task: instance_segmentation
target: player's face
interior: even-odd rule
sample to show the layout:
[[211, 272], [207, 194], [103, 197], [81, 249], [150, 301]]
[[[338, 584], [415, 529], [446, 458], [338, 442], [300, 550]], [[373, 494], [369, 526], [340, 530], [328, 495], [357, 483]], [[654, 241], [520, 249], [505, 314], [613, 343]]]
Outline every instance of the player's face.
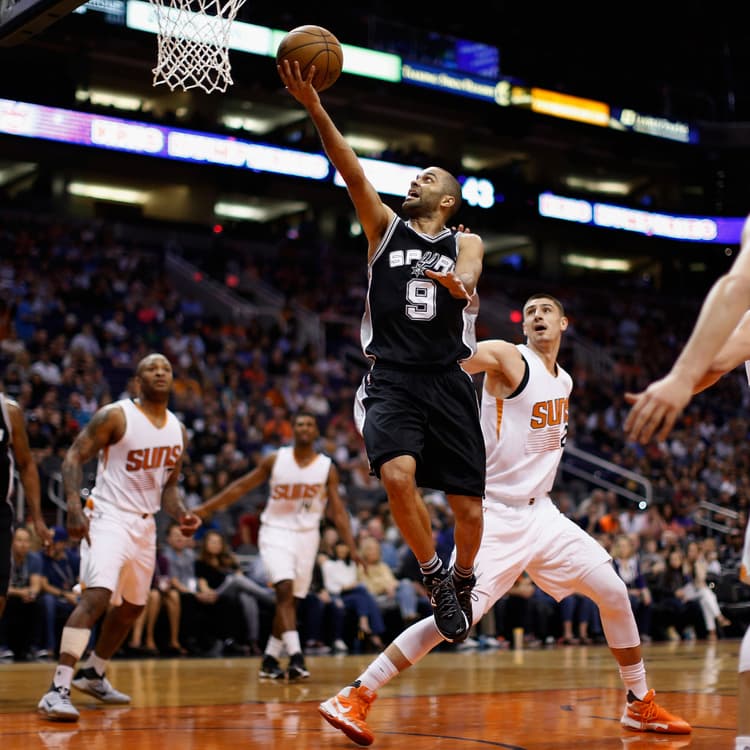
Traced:
[[172, 369], [168, 360], [163, 355], [150, 355], [141, 362], [138, 369], [137, 377], [143, 397], [148, 400], [164, 400], [168, 398], [171, 390], [173, 379]]
[[435, 210], [444, 194], [440, 175], [436, 169], [430, 168], [418, 174], [410, 184], [409, 190], [403, 203], [402, 208], [405, 214], [410, 217], [416, 217]]
[[294, 436], [295, 442], [299, 444], [310, 445], [318, 438], [318, 430], [316, 422], [314, 418], [306, 416], [302, 416], [295, 419], [294, 426]]
[[531, 343], [559, 340], [567, 325], [567, 318], [561, 315], [558, 307], [552, 300], [544, 298], [538, 298], [529, 302], [524, 309], [524, 316], [523, 331]]

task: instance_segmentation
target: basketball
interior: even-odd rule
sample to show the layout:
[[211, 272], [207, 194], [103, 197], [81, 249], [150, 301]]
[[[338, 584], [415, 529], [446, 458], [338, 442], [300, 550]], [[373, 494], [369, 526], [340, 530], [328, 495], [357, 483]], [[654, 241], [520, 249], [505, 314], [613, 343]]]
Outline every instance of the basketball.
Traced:
[[312, 84], [317, 91], [321, 92], [333, 85], [341, 73], [343, 64], [343, 51], [341, 45], [335, 36], [325, 28], [314, 25], [304, 25], [293, 29], [284, 36], [277, 49], [276, 58], [278, 65], [286, 58], [291, 63], [296, 60], [299, 64], [303, 78], [307, 76], [310, 66], [314, 65], [316, 69]]

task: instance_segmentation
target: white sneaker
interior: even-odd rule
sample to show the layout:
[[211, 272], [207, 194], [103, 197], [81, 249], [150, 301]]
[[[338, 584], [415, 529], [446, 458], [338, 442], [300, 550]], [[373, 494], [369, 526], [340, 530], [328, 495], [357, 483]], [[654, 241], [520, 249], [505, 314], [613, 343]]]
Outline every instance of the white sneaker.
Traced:
[[70, 691], [68, 688], [51, 686], [47, 693], [43, 696], [38, 705], [38, 712], [42, 714], [48, 719], [58, 721], [69, 721], [71, 722], [79, 720], [79, 712], [73, 705], [70, 699]]
[[79, 669], [72, 682], [73, 686], [79, 690], [95, 697], [105, 703], [110, 704], [127, 704], [131, 702], [131, 697], [115, 689], [108, 680], [105, 675], [100, 675], [91, 667], [84, 669]]

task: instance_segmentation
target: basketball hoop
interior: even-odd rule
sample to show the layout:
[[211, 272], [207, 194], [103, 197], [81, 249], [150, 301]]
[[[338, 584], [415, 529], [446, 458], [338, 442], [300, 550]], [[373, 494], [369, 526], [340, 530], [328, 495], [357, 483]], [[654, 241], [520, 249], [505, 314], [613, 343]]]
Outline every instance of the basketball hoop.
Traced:
[[149, 0], [154, 10], [158, 26], [158, 56], [154, 74], [153, 85], [166, 84], [173, 91], [177, 88], [187, 91], [192, 88], [201, 88], [208, 93], [218, 90], [223, 92], [233, 83], [228, 53], [231, 28], [239, 8], [246, 0]]

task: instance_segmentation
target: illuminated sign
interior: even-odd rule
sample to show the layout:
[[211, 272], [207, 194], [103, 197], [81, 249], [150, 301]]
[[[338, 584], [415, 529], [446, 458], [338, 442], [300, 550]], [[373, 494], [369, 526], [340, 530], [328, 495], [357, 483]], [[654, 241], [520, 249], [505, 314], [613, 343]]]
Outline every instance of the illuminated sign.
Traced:
[[539, 88], [532, 88], [530, 106], [533, 111], [540, 113], [608, 128], [610, 119], [610, 106], [602, 102], [564, 94]]
[[[0, 99], [0, 134], [28, 137], [183, 161], [233, 167], [316, 180], [328, 180], [332, 170], [329, 160], [323, 155], [247, 141], [231, 137], [155, 125], [28, 103]], [[405, 196], [410, 183], [420, 171], [420, 167], [362, 158], [361, 162], [368, 177], [379, 193]], [[495, 203], [494, 185], [488, 180], [469, 177], [463, 182], [462, 195], [469, 205], [488, 208]], [[334, 176], [335, 185], [345, 186], [337, 171]]]
[[732, 218], [680, 215], [651, 212], [614, 205], [569, 198], [549, 193], [539, 194], [538, 205], [539, 214], [544, 217], [639, 233], [643, 235], [684, 241], [729, 244], [739, 244], [746, 217]]
[[328, 179], [331, 166], [326, 156], [240, 140], [235, 138], [135, 122], [128, 120], [33, 104], [0, 99], [0, 133], [114, 150], [149, 156], [235, 167], [319, 180]]
[[[420, 172], [419, 167], [365, 158], [359, 158], [367, 178], [373, 185], [378, 193], [405, 197], [411, 182]], [[484, 208], [491, 208], [495, 203], [495, 192], [493, 183], [488, 179], [469, 177], [463, 181], [462, 190], [462, 197], [468, 205]], [[345, 182], [337, 170], [334, 176], [334, 184], [340, 187], [345, 187]]]
[[480, 99], [493, 103], [497, 103], [498, 95], [498, 85], [508, 86], [507, 82], [494, 83], [484, 79], [463, 74], [406, 62], [402, 65], [401, 72], [402, 80], [407, 83], [446, 92], [451, 94]]
[[[396, 83], [401, 82], [442, 91], [448, 94], [483, 100], [497, 105], [518, 107], [549, 116], [686, 143], [698, 143], [699, 132], [685, 123], [639, 113], [631, 109], [615, 108], [606, 103], [514, 83], [508, 78], [499, 78], [499, 53], [497, 48], [466, 40], [446, 38], [453, 46], [443, 65], [439, 63], [428, 65], [417, 63], [406, 54], [400, 55], [343, 44], [344, 56], [343, 72]], [[149, 0], [89, 0], [76, 11], [94, 10], [105, 13], [112, 22], [121, 23], [123, 18], [128, 28], [158, 34], [158, 24], [154, 8]], [[258, 55], [274, 57], [279, 43], [286, 32], [235, 20], [231, 28], [229, 49]]]
[[687, 143], [698, 143], [698, 135], [695, 129], [691, 129], [688, 123], [669, 120], [665, 118], [641, 114], [631, 109], [613, 109], [610, 125], [613, 129], [627, 130], [641, 134]]

